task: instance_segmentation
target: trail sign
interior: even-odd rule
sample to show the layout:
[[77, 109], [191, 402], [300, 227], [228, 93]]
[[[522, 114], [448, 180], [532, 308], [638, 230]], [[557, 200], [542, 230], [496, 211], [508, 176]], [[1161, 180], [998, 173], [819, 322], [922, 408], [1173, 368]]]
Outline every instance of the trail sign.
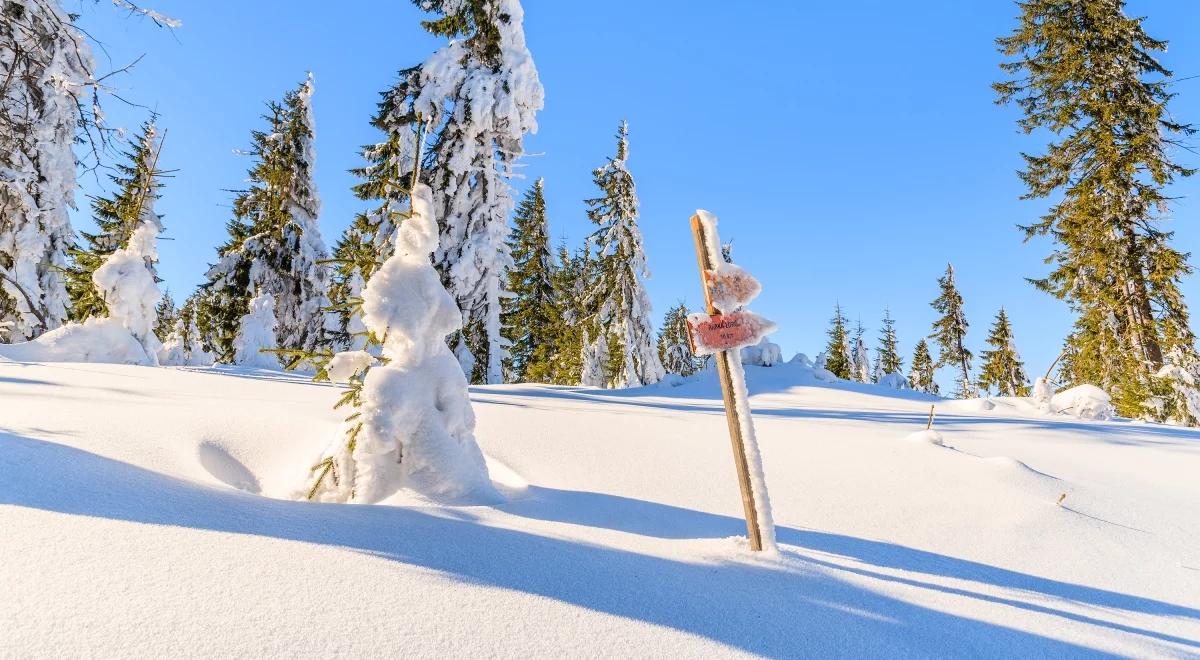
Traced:
[[774, 529], [770, 514], [762, 467], [751, 418], [743, 368], [737, 351], [740, 347], [754, 344], [774, 329], [774, 323], [740, 308], [759, 293], [761, 286], [746, 271], [723, 261], [716, 229], [716, 218], [703, 211], [698, 211], [690, 220], [705, 297], [706, 314], [689, 315], [688, 326], [693, 349], [699, 354], [713, 354], [722, 391], [727, 422], [746, 521], [750, 548], [760, 552], [765, 544], [774, 548]]
[[716, 268], [704, 271], [704, 279], [709, 292], [709, 296], [715, 308], [722, 313], [727, 314], [734, 312], [748, 304], [761, 292], [761, 284], [745, 270], [733, 264], [727, 263], [721, 263]]
[[726, 314], [691, 314], [687, 318], [693, 353], [697, 355], [710, 355], [720, 351], [733, 350], [757, 344], [765, 336], [775, 329], [775, 324], [758, 315], [748, 311], [738, 311]]

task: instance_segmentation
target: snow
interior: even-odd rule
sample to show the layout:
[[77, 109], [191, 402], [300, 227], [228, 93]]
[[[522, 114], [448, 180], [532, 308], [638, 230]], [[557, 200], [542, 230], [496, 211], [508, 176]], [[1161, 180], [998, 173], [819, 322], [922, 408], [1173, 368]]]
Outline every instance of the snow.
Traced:
[[0, 359], [43, 362], [84, 362], [147, 365], [157, 364], [146, 351], [140, 342], [116, 318], [93, 318], [82, 324], [71, 323], [42, 334], [34, 340], [12, 344], [0, 344]]
[[747, 364], [759, 366], [769, 367], [782, 361], [782, 354], [780, 346], [770, 341], [768, 337], [763, 337], [757, 344], [742, 348], [740, 352], [740, 356], [742, 364]]
[[1050, 401], [1050, 408], [1052, 412], [1070, 414], [1080, 419], [1095, 420], [1105, 420], [1110, 419], [1115, 415], [1110, 396], [1100, 388], [1093, 385], [1081, 385], [1054, 394]]
[[251, 299], [249, 311], [242, 319], [238, 333], [234, 341], [235, 356], [234, 362], [239, 365], [269, 369], [279, 368], [279, 361], [274, 353], [264, 352], [264, 349], [273, 349], [277, 347], [276, 338], [275, 297], [264, 289]]
[[471, 390], [479, 440], [503, 504], [446, 507], [412, 495], [377, 507], [287, 501], [312, 459], [342, 428], [345, 412], [329, 406], [344, 390], [274, 372], [231, 368], [154, 368], [119, 365], [0, 362], [0, 592], [1, 655], [28, 657], [380, 657], [402, 652], [411, 657], [1000, 657], [1194, 657], [1200, 649], [1199, 431], [1162, 425], [1085, 421], [1040, 413], [1029, 401], [997, 399], [996, 409], [961, 413], [939, 407], [933, 428], [955, 449], [900, 439], [925, 427], [932, 396], [849, 382], [822, 384], [803, 365], [745, 366], [777, 529], [779, 554], [749, 553], [716, 379], [710, 370], [677, 386], [619, 390], [527, 385], [483, 386]]
[[163, 227], [148, 202], [143, 208], [143, 221], [132, 234], [127, 246], [117, 250], [107, 257], [92, 275], [93, 282], [105, 301], [109, 318], [115, 320], [128, 330], [144, 349], [147, 362], [152, 365], [157, 364], [157, 355], [162, 346], [153, 331], [157, 321], [157, 305], [162, 295], [151, 268], [157, 260], [156, 240]]
[[352, 376], [364, 370], [375, 361], [375, 356], [364, 350], [337, 352], [325, 367], [326, 374], [331, 381], [338, 383], [348, 383]]
[[907, 377], [900, 373], [892, 373], [881, 376], [878, 380], [878, 385], [894, 389], [912, 389]]

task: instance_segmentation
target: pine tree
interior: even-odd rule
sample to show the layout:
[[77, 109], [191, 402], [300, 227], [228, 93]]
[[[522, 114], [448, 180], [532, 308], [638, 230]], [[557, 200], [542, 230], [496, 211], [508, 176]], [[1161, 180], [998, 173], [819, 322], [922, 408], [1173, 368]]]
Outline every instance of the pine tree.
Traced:
[[853, 337], [851, 354], [852, 372], [852, 378], [858, 382], [869, 383], [871, 380], [870, 361], [864, 338], [865, 334], [865, 329], [859, 319], [856, 325]]
[[1069, 304], [1078, 317], [1069, 339], [1073, 349], [1071, 381], [1097, 384], [1109, 392], [1120, 415], [1172, 417], [1160, 396], [1176, 387], [1158, 375], [1174, 359], [1181, 363], [1196, 364], [1195, 342], [1178, 282], [1191, 271], [1186, 255], [1171, 246], [1172, 233], [1160, 228], [1169, 200], [1163, 190], [1175, 179], [1195, 172], [1172, 161], [1170, 150], [1196, 129], [1173, 119], [1167, 108], [1172, 96], [1170, 74], [1154, 57], [1168, 45], [1145, 34], [1142, 19], [1125, 16], [1123, 0], [1027, 0], [1020, 3], [1019, 24], [1012, 34], [997, 40], [1001, 52], [1011, 59], [1000, 66], [1014, 78], [994, 84], [1000, 103], [1016, 103], [1025, 114], [1017, 123], [1028, 134], [1045, 128], [1054, 136], [1042, 155], [1023, 154], [1027, 167], [1021, 174], [1029, 198], [1061, 197], [1038, 221], [1022, 228], [1027, 238], [1047, 235], [1056, 243], [1048, 261], [1054, 268], [1034, 285]]
[[377, 253], [370, 239], [372, 229], [366, 225], [367, 214], [359, 214], [338, 240], [331, 255], [332, 269], [330, 278], [328, 314], [332, 317], [326, 330], [322, 344], [333, 349], [350, 350], [362, 350], [366, 344], [361, 316], [361, 296], [367, 278], [375, 270]]
[[688, 309], [682, 301], [666, 313], [658, 339], [658, 354], [666, 373], [687, 377], [699, 371], [702, 363], [692, 352], [687, 323]]
[[78, 139], [98, 154], [103, 133], [97, 138], [97, 88], [92, 57], [85, 37], [72, 23], [73, 18], [63, 11], [58, 0], [8, 0], [0, 4], [0, 160], [0, 341], [28, 340], [67, 321], [70, 302], [61, 273], [67, 264], [67, 251], [74, 237], [67, 211], [75, 206], [76, 158], [72, 150]]
[[986, 393], [994, 387], [1001, 396], [1014, 396], [1021, 397], [1028, 396], [1029, 391], [1028, 380], [1023, 364], [1015, 347], [1011, 325], [1003, 306], [998, 313], [987, 340], [992, 349], [983, 351], [982, 356], [983, 362], [980, 373], [979, 386]]
[[558, 248], [558, 265], [553, 272], [552, 281], [558, 319], [554, 326], [554, 354], [551, 359], [551, 371], [550, 382], [566, 385], [575, 385], [581, 383], [583, 368], [583, 355], [587, 342], [584, 337], [588, 314], [586, 302], [587, 284], [592, 266], [586, 248], [582, 248], [572, 255], [563, 242]]
[[[131, 142], [131, 149], [124, 153], [126, 161], [115, 165], [113, 174], [109, 176], [117, 191], [110, 197], [95, 197], [92, 201], [93, 218], [97, 227], [96, 233], [79, 232], [83, 240], [67, 251], [71, 262], [64, 272], [65, 285], [71, 301], [70, 319], [81, 322], [91, 318], [103, 318], [109, 315], [105, 299], [93, 280], [94, 274], [114, 252], [127, 246], [131, 237], [153, 207], [160, 194], [162, 171], [157, 168], [160, 141], [153, 120], [143, 123], [140, 134]], [[154, 263], [147, 265], [155, 275]]]
[[549, 244], [548, 225], [545, 209], [543, 179], [538, 179], [519, 204], [508, 242], [514, 264], [508, 275], [508, 289], [512, 296], [504, 302], [504, 336], [511, 342], [510, 365], [512, 380], [516, 382], [547, 382], [551, 371], [550, 362], [554, 354], [555, 325], [560, 322], [553, 282], [554, 266]]
[[829, 342], [824, 353], [824, 368], [840, 378], [849, 380], [852, 376], [852, 365], [850, 352], [848, 348], [848, 334], [846, 328], [847, 321], [841, 309], [839, 304], [835, 304], [835, 315], [831, 320], [831, 326], [828, 332]]
[[903, 361], [899, 354], [898, 341], [895, 326], [895, 321], [890, 315], [890, 310], [885, 308], [876, 356], [874, 381], [879, 382], [882, 377], [887, 375], [901, 373], [903, 368]]
[[245, 315], [250, 313], [250, 290], [270, 294], [275, 303], [276, 347], [309, 351], [322, 342], [326, 326], [328, 280], [327, 253], [316, 222], [320, 205], [312, 178], [314, 165], [311, 97], [313, 86], [312, 76], [286, 95], [282, 104], [273, 102], [268, 105], [269, 131], [253, 131], [251, 153], [258, 160], [249, 175], [251, 186], [234, 199], [234, 218], [226, 225], [231, 238], [217, 250], [221, 260], [208, 271], [206, 310], [215, 326], [215, 342], [223, 362], [233, 359], [233, 341]]
[[[523, 10], [518, 0], [413, 0], [417, 6], [438, 16], [421, 24], [431, 34], [453, 39], [419, 66], [400, 71], [400, 82], [385, 93], [373, 123], [388, 136], [385, 142], [365, 154], [372, 163], [364, 170], [371, 176], [359, 193], [394, 209], [405, 188], [388, 182], [389, 161], [405, 161], [404, 145], [412, 126], [423, 125], [431, 145], [422, 164], [423, 179], [433, 188], [441, 239], [433, 262], [463, 313], [464, 329], [448, 340], [472, 382], [500, 383], [508, 345], [501, 333], [501, 300], [511, 259], [505, 242], [507, 218], [513, 207], [509, 183], [515, 163], [523, 154], [523, 135], [537, 130], [535, 114], [543, 107], [543, 92], [523, 33]], [[385, 240], [392, 225], [385, 214], [377, 214], [377, 240]]]
[[969, 326], [963, 311], [963, 299], [956, 286], [953, 266], [948, 263], [946, 274], [938, 280], [940, 295], [930, 304], [941, 316], [933, 325], [934, 332], [929, 336], [938, 343], [939, 353], [935, 367], [951, 366], [960, 372], [959, 385], [955, 395], [959, 398], [970, 398], [974, 396], [974, 387], [970, 377], [972, 354], [965, 346], [965, 339]]
[[610, 380], [608, 368], [610, 360], [609, 343], [604, 336], [598, 336], [593, 340], [589, 331], [585, 329], [582, 336], [582, 348], [580, 385], [605, 388], [609, 386]]
[[626, 121], [618, 127], [616, 155], [593, 173], [594, 181], [603, 193], [601, 197], [586, 200], [589, 218], [599, 227], [589, 239], [596, 247], [598, 278], [590, 293], [589, 304], [601, 335], [612, 339], [609, 357], [614, 366], [610, 379], [615, 387], [635, 387], [656, 382], [663, 377], [663, 368], [654, 347], [650, 302], [642, 280], [649, 275], [638, 222], [637, 199], [634, 181], [626, 166], [628, 155], [628, 129]]
[[156, 335], [161, 341], [165, 341], [168, 336], [174, 331], [179, 320], [180, 314], [173, 299], [168, 291], [165, 290], [155, 310], [157, 322], [154, 330]]
[[939, 389], [934, 379], [935, 366], [925, 338], [921, 338], [917, 343], [914, 350], [914, 356], [912, 362], [912, 368], [909, 375], [909, 383], [913, 390], [931, 394], [939, 394]]

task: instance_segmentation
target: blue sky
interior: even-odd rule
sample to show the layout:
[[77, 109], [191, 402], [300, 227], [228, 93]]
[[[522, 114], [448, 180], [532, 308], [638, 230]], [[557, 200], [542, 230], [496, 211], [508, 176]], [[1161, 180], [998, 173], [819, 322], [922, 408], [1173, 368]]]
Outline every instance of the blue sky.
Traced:
[[[894, 2], [671, 2], [525, 0], [526, 36], [547, 94], [539, 132], [527, 139], [526, 179], [513, 182], [518, 191], [544, 176], [553, 233], [575, 244], [589, 231], [582, 200], [595, 194], [590, 172], [614, 152], [614, 128], [623, 117], [631, 123], [630, 167], [637, 181], [656, 317], [680, 299], [695, 307], [701, 294], [686, 220], [697, 206], [720, 215], [723, 238], [734, 239], [736, 260], [764, 281], [764, 292], [753, 308], [780, 323], [776, 339], [786, 354], [820, 351], [835, 301], [874, 338], [885, 306], [895, 316], [907, 365], [915, 340], [929, 332], [937, 278], [953, 260], [972, 327], [971, 346], [978, 354], [997, 308], [1006, 306], [1030, 372], [1042, 372], [1056, 354], [1072, 318], [1063, 304], [1033, 290], [1023, 279], [1045, 273], [1046, 242], [1023, 244], [1015, 225], [1037, 217], [1045, 203], [1020, 201], [1019, 152], [1040, 150], [1046, 138], [1019, 134], [1014, 109], [994, 105], [989, 83], [1001, 77], [993, 39], [1012, 29], [1017, 11], [1009, 0]], [[67, 0], [67, 7], [83, 14], [81, 24], [106, 47], [95, 54], [102, 73], [146, 55], [130, 73], [113, 79], [123, 97], [156, 109], [168, 134], [161, 165], [176, 172], [158, 206], [167, 227], [159, 271], [178, 300], [198, 285], [224, 236], [232, 189], [240, 188], [251, 162], [233, 151], [246, 146], [267, 100], [280, 97], [311, 69], [316, 75], [317, 181], [323, 201], [322, 231], [331, 244], [363, 204], [349, 193], [360, 146], [379, 139], [369, 122], [379, 95], [400, 68], [419, 63], [442, 43], [418, 27], [423, 14], [407, 1], [333, 3], [155, 0], [149, 5], [184, 22], [173, 34], [89, 0]], [[1128, 13], [1146, 15], [1149, 33], [1172, 43], [1162, 61], [1181, 78], [1200, 74], [1200, 2], [1133, 0]], [[1176, 184], [1173, 221], [1180, 249], [1195, 252], [1200, 245], [1200, 179]], [[1179, 82], [1172, 110], [1178, 119], [1200, 123], [1200, 79]], [[105, 110], [112, 125], [136, 127], [147, 111], [110, 100]], [[1190, 303], [1200, 306], [1200, 284], [1194, 276], [1183, 284]], [[94, 178], [83, 178], [83, 194], [100, 190]], [[1200, 166], [1200, 156], [1181, 153], [1183, 163]], [[87, 212], [79, 212], [76, 226], [88, 227]]]

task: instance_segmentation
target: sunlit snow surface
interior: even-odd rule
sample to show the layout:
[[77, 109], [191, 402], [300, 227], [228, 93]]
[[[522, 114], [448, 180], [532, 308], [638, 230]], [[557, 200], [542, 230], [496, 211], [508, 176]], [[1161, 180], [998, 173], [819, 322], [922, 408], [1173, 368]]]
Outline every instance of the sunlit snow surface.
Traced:
[[[522, 385], [473, 388], [478, 437], [504, 504], [452, 506], [401, 493], [376, 506], [316, 504], [275, 499], [294, 491], [346, 413], [329, 409], [341, 390], [272, 371], [0, 362], [0, 657], [476, 657], [967, 656], [1052, 657], [1103, 654], [1187, 657], [1200, 653], [1200, 434], [1190, 430], [1120, 421], [1094, 422], [1044, 414], [1027, 401], [949, 402], [906, 391], [818, 381], [799, 364], [746, 368], [778, 535], [779, 555], [749, 553], [719, 394], [712, 372], [676, 385], [625, 391]], [[935, 436], [923, 433], [933, 403]]]

